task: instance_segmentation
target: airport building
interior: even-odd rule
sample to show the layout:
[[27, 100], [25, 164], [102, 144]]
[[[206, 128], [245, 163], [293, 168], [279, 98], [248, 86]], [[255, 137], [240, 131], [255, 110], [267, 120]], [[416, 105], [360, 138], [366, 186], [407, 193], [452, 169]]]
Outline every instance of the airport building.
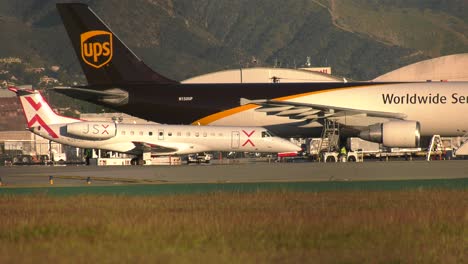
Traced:
[[461, 54], [457, 54], [440, 57], [419, 62], [400, 68], [375, 78], [373, 81], [380, 82], [388, 82], [393, 81], [397, 82], [414, 81], [468, 81], [468, 53]]
[[0, 89], [0, 131], [24, 131], [26, 122], [23, 112], [22, 108], [15, 94], [10, 91], [6, 89]]
[[331, 75], [331, 67], [304, 68], [300, 69], [270, 68], [257, 67], [255, 68], [243, 68], [220, 71], [206, 74], [190, 78], [186, 80], [182, 81], [182, 83], [269, 83], [280, 82], [285, 83], [296, 82], [343, 82], [343, 78], [341, 78]]

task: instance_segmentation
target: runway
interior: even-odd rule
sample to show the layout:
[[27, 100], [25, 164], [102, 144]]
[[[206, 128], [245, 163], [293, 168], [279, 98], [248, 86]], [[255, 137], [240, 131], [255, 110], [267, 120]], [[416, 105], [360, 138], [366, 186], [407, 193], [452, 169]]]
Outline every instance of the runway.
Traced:
[[66, 186], [82, 185], [89, 176], [93, 184], [104, 185], [136, 183], [140, 184], [185, 183], [189, 184], [196, 183], [251, 183], [284, 182], [363, 181], [425, 180], [430, 179], [459, 179], [468, 178], [468, 161], [459, 161], [404, 161], [382, 162], [347, 163], [265, 163], [222, 165], [192, 165], [170, 166], [109, 166], [105, 167], [91, 166], [23, 166], [0, 167], [0, 176], [4, 186], [41, 186], [48, 185], [50, 175], [54, 178], [55, 185]]

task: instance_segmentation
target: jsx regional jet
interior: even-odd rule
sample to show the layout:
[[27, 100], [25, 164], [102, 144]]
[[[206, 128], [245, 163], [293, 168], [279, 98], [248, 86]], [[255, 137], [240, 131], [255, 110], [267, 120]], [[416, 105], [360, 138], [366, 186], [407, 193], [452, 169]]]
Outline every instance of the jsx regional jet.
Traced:
[[468, 83], [425, 83], [373, 83], [369, 82], [349, 83], [276, 83], [252, 84], [247, 83], [233, 84], [183, 84], [165, 77], [153, 71], [128, 48], [96, 15], [86, 4], [57, 4], [57, 7], [88, 82], [88, 86], [79, 86], [64, 88], [57, 88], [56, 91], [73, 97], [104, 105], [145, 119], [165, 123], [212, 125], [248, 125], [263, 126], [284, 137], [295, 136], [319, 136], [325, 120], [333, 120], [341, 125], [342, 135], [349, 136], [357, 136], [392, 147], [414, 147], [419, 145], [420, 137], [438, 134], [446, 136], [462, 136], [468, 129], [465, 115], [468, 109]]
[[300, 148], [288, 141], [274, 136], [267, 130], [261, 127], [229, 127], [207, 126], [175, 125], [145, 124], [129, 124], [109, 122], [91, 122], [57, 115], [51, 108], [38, 91], [30, 90], [23, 90], [12, 87], [8, 89], [16, 93], [22, 105], [26, 118], [29, 130], [38, 135], [55, 142], [82, 148], [94, 148], [138, 155], [141, 161], [144, 152], [154, 155], [185, 154], [209, 151], [235, 151], [258, 152], [298, 152]]

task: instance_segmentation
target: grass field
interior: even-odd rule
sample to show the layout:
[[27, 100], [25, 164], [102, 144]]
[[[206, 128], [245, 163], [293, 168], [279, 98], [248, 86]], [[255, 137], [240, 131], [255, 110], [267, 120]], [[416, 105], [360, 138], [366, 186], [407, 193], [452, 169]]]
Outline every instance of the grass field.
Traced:
[[395, 191], [343, 191], [321, 192], [265, 191], [244, 193], [236, 192], [217, 192], [206, 194], [189, 194], [150, 196], [104, 195], [54, 196], [44, 194], [22, 195], [0, 195], [0, 263], [241, 263], [462, 263], [468, 254], [468, 190], [446, 190], [420, 189]]

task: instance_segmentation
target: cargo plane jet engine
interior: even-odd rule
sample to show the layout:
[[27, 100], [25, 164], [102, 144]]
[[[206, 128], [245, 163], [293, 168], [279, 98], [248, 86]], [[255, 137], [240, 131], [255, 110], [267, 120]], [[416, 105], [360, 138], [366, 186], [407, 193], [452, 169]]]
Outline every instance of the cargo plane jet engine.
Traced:
[[112, 138], [112, 137], [116, 136], [116, 124], [112, 122], [77, 122], [75, 123], [67, 124], [66, 128], [68, 134], [82, 138], [91, 139], [103, 140]]
[[382, 143], [385, 147], [401, 147], [412, 148], [420, 146], [420, 126], [419, 122], [415, 121], [391, 121], [384, 123], [380, 123], [369, 126], [366, 130], [360, 132], [359, 137], [366, 140], [378, 143]]

